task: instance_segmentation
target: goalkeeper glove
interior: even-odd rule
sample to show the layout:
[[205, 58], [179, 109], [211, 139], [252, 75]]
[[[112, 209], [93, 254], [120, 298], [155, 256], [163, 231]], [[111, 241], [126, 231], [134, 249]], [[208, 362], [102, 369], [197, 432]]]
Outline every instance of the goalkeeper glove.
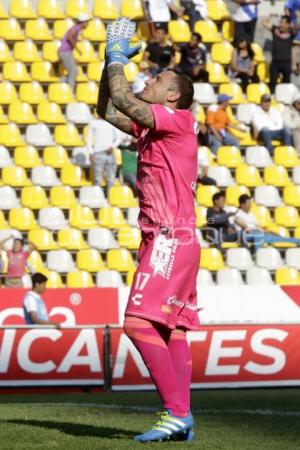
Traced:
[[119, 18], [112, 24], [108, 24], [107, 28], [106, 47], [106, 54], [108, 66], [111, 64], [116, 63], [124, 65], [128, 63], [130, 58], [134, 56], [140, 52], [141, 48], [140, 44], [133, 46], [130, 43], [130, 41], [135, 32], [136, 27], [135, 23], [126, 18]]

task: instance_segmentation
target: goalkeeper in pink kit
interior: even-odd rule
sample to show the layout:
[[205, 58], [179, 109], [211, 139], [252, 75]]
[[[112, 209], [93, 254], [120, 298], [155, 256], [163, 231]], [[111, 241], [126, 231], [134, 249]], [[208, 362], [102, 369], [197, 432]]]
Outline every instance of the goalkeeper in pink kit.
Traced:
[[135, 437], [136, 441], [144, 442], [170, 440], [191, 440], [193, 436], [193, 417], [190, 410], [191, 357], [185, 331], [200, 329], [197, 308], [196, 278], [199, 266], [200, 248], [195, 232], [194, 194], [197, 175], [197, 125], [189, 109], [193, 99], [193, 83], [188, 77], [173, 70], [167, 70], [146, 82], [146, 87], [138, 98], [134, 96], [124, 75], [124, 67], [130, 57], [139, 52], [140, 46], [132, 47], [129, 42], [135, 31], [135, 24], [124, 18], [120, 18], [113, 24], [108, 25], [107, 36], [106, 64], [101, 79], [97, 111], [99, 115], [118, 128], [138, 138], [138, 159], [137, 188], [140, 207], [139, 222], [142, 232], [142, 240], [138, 255], [139, 265], [134, 277], [125, 315], [124, 330], [140, 353], [161, 398], [165, 410], [152, 428], [144, 433]]

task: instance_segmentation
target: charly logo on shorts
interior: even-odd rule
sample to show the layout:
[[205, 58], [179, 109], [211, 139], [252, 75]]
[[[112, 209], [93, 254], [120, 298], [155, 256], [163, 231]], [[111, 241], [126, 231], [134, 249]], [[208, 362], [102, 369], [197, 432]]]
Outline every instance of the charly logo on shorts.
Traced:
[[158, 274], [164, 278], [169, 279], [171, 275], [172, 270], [175, 258], [175, 255], [178, 243], [178, 239], [172, 238], [168, 239], [165, 235], [159, 235], [155, 240], [154, 246], [151, 254], [150, 261], [150, 265], [153, 269], [153, 274], [154, 276]]
[[197, 309], [197, 305], [193, 304], [194, 303], [180, 301], [175, 295], [168, 297], [167, 303], [168, 305], [172, 305], [182, 308], [184, 307], [192, 311], [196, 311]]

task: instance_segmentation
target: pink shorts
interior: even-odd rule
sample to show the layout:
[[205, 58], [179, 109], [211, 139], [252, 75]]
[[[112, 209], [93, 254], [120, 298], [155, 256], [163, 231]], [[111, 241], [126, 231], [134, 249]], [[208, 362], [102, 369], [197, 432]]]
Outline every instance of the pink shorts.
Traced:
[[198, 316], [196, 282], [200, 257], [200, 246], [196, 236], [184, 237], [173, 237], [159, 232], [159, 234], [149, 233], [143, 237], [138, 254], [139, 265], [134, 276], [125, 314], [144, 318], [161, 323], [172, 329], [179, 327], [192, 330], [198, 330], [200, 325]]

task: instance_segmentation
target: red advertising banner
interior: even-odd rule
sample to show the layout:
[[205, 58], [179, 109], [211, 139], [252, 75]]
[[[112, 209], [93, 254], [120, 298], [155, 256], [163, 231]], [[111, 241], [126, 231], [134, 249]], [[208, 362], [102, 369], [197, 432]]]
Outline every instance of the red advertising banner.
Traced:
[[[239, 326], [220, 326], [202, 327], [201, 331], [187, 333], [190, 344], [193, 363], [192, 388], [242, 387], [265, 386], [300, 385], [300, 325], [272, 326], [260, 326], [243, 325]], [[115, 329], [111, 331], [112, 356], [113, 363], [112, 376], [112, 385], [114, 390], [130, 389], [145, 389], [153, 387], [147, 370], [138, 353], [121, 329]]]
[[[68, 326], [92, 324], [97, 325], [113, 323], [118, 324], [119, 322], [118, 289], [112, 288], [98, 288], [80, 289], [62, 288], [60, 289], [47, 289], [43, 295], [49, 315], [53, 320]], [[6, 288], [0, 290], [0, 325], [24, 325], [24, 317], [22, 305], [26, 290], [24, 289], [12, 289]]]
[[63, 330], [41, 328], [37, 329], [0, 329], [0, 387], [15, 386], [49, 386], [72, 385], [103, 385], [103, 330], [89, 328], [83, 329], [69, 329]]

